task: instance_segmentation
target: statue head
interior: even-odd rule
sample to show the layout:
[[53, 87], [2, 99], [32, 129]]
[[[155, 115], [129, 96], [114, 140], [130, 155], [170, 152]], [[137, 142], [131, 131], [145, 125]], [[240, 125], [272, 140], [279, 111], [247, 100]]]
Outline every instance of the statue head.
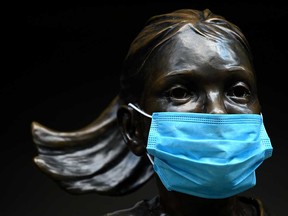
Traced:
[[[153, 17], [148, 21], [146, 26], [138, 35], [132, 43], [124, 63], [121, 79], [121, 90], [120, 95], [126, 104], [133, 103], [150, 115], [154, 112], [165, 111], [175, 111], [203, 113], [223, 113], [227, 114], [238, 113], [260, 113], [260, 105], [257, 95], [257, 88], [252, 56], [247, 40], [239, 28], [222, 17], [214, 14], [207, 10], [201, 11], [184, 9], [170, 13]], [[124, 138], [132, 151], [137, 155], [142, 155], [145, 151], [150, 124], [150, 120], [140, 115], [131, 108], [123, 105], [118, 111], [118, 118], [124, 132]]]

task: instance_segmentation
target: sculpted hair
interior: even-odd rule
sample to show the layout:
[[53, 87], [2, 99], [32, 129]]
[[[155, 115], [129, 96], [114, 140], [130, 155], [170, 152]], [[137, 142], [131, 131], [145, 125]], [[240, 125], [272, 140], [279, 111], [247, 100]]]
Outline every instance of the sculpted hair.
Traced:
[[187, 9], [174, 11], [174, 12], [152, 17], [146, 24], [144, 28], [138, 35], [132, 43], [123, 64], [122, 74], [120, 80], [120, 92], [98, 118], [85, 127], [75, 131], [68, 132], [56, 131], [46, 127], [36, 122], [32, 122], [32, 130], [33, 140], [36, 145], [39, 154], [33, 159], [40, 169], [59, 184], [62, 188], [72, 193], [81, 193], [94, 192], [105, 195], [122, 195], [133, 192], [149, 180], [153, 174], [153, 169], [149, 161], [146, 156], [139, 157], [130, 152], [123, 139], [117, 124], [116, 114], [119, 106], [131, 102], [136, 102], [140, 98], [146, 76], [154, 76], [147, 71], [143, 69], [150, 56], [154, 52], [180, 31], [184, 27], [188, 26], [197, 33], [212, 40], [237, 41], [247, 50], [247, 55], [251, 57], [250, 51], [248, 43], [238, 27], [219, 16], [212, 13], [207, 9], [202, 11]]
[[149, 74], [149, 71], [143, 70], [146, 62], [149, 61], [149, 57], [174, 36], [185, 27], [189, 26], [195, 32], [210, 40], [232, 42], [238, 41], [246, 50], [252, 65], [252, 56], [248, 42], [239, 27], [226, 20], [224, 17], [214, 14], [208, 9], [201, 11], [190, 9], [181, 9], [174, 12], [156, 16], [149, 19], [145, 27], [138, 35], [131, 44], [127, 55], [124, 61], [122, 74], [120, 79], [121, 89], [120, 97], [128, 103], [131, 102], [136, 103], [138, 98], [140, 98], [144, 83], [143, 80], [148, 76], [153, 76], [153, 74]]

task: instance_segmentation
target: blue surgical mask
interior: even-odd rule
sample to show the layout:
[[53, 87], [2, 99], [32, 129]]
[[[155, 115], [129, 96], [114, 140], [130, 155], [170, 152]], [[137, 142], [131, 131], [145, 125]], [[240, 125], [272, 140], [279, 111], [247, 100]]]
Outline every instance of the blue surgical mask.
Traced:
[[181, 112], [158, 112], [154, 113], [150, 116], [132, 104], [129, 105], [145, 116], [152, 118], [148, 139], [147, 150], [149, 157], [153, 163], [153, 167], [167, 190], [180, 192], [198, 197], [218, 199], [232, 196], [240, 193], [256, 185], [256, 178], [255, 171], [262, 163], [266, 159], [271, 157], [273, 149], [263, 123], [262, 115], [256, 114], [212, 114]]

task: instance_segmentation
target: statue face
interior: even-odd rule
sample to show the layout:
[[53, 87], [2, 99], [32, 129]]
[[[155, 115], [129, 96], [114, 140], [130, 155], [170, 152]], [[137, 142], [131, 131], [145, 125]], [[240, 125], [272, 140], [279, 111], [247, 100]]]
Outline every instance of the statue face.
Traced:
[[[248, 55], [246, 51], [238, 41], [218, 40], [212, 40], [195, 33], [194, 31], [188, 28], [183, 28], [180, 32], [152, 53], [143, 66], [142, 71], [146, 76], [144, 80], [144, 89], [138, 104], [141, 109], [150, 115], [154, 112], [189, 112], [219, 114], [243, 114], [260, 113], [260, 106], [257, 95], [255, 75]], [[141, 155], [145, 152], [151, 120], [135, 111], [132, 119], [131, 110], [132, 109], [118, 112], [119, 121], [123, 129], [126, 142], [132, 151], [137, 155]], [[128, 121], [126, 116], [130, 116]]]
[[140, 105], [143, 110], [150, 114], [156, 111], [173, 111], [207, 113], [240, 113], [260, 113], [260, 106], [256, 91], [256, 85], [253, 68], [243, 47], [236, 41], [232, 42], [222, 41], [213, 41], [202, 36], [188, 28], [184, 28], [168, 42], [156, 51], [149, 59], [144, 69], [149, 75], [146, 77], [144, 90]]

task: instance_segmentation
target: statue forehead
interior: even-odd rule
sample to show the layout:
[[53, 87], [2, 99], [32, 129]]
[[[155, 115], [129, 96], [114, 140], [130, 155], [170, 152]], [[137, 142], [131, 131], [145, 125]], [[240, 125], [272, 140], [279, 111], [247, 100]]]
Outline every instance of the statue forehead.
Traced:
[[214, 38], [210, 35], [206, 35], [204, 36], [193, 29], [187, 24], [174, 35], [156, 48], [146, 61], [145, 71], [156, 76], [154, 73], [171, 69], [171, 66], [178, 70], [185, 69], [186, 65], [198, 67], [204, 64], [209, 65], [220, 70], [224, 69], [228, 65], [233, 66], [244, 65], [249, 70], [253, 71], [246, 51], [239, 41], [228, 35], [224, 37]]

